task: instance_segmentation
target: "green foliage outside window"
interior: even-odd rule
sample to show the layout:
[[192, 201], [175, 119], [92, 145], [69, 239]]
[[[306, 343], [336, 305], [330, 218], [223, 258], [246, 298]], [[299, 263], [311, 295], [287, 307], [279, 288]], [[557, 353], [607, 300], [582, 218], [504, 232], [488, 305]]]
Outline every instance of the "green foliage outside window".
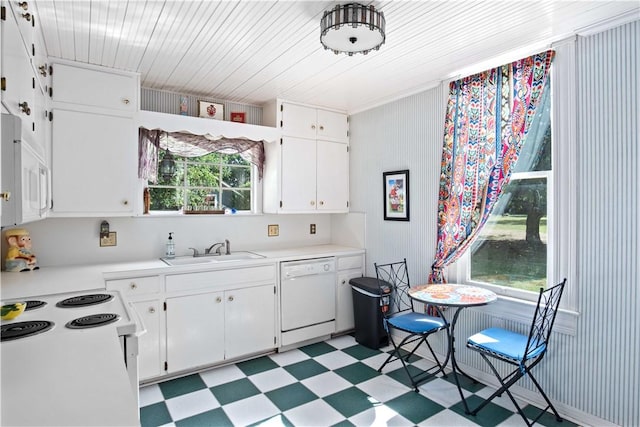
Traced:
[[[251, 211], [251, 183], [252, 165], [237, 154], [211, 153], [197, 158], [189, 158], [174, 156], [176, 164], [176, 173], [171, 177], [164, 177], [159, 174], [157, 184], [149, 184], [152, 211], [177, 211], [188, 208], [195, 210], [219, 210], [227, 208], [239, 211]], [[159, 162], [163, 160], [165, 152], [160, 149]]]

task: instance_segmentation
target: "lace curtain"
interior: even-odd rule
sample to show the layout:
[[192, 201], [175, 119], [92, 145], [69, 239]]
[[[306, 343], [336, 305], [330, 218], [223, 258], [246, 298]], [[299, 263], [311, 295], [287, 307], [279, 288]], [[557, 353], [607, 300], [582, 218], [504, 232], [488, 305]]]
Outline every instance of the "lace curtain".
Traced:
[[495, 68], [451, 82], [446, 114], [439, 192], [436, 254], [429, 278], [429, 283], [442, 283], [446, 281], [443, 272], [444, 268], [458, 259], [470, 246], [490, 215], [503, 188], [508, 182], [543, 94], [554, 52], [550, 50]]
[[171, 154], [182, 157], [199, 157], [214, 152], [218, 152], [226, 154], [239, 154], [246, 160], [257, 167], [260, 180], [262, 179], [265, 159], [264, 142], [238, 138], [234, 139], [228, 138], [215, 139], [209, 135], [196, 135], [184, 132], [168, 132], [158, 129], [151, 130], [139, 127], [139, 167], [138, 176], [142, 179], [157, 183], [158, 167], [158, 149], [168, 150]]

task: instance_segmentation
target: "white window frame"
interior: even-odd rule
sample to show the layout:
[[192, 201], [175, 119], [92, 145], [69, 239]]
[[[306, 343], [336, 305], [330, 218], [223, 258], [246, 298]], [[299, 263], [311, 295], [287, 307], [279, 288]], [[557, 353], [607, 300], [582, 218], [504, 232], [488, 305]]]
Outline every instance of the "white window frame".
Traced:
[[[558, 332], [575, 336], [579, 313], [578, 300], [579, 285], [576, 272], [577, 242], [577, 192], [575, 188], [577, 180], [577, 128], [576, 115], [577, 111], [576, 88], [576, 38], [572, 37], [554, 44], [553, 48], [556, 52], [551, 71], [552, 105], [552, 171], [548, 183], [548, 188], [554, 195], [548, 197], [547, 210], [548, 214], [548, 257], [547, 274], [549, 285], [559, 283], [566, 277], [567, 281], [554, 329]], [[523, 297], [523, 291], [502, 287], [502, 291], [497, 302], [491, 305], [492, 314], [497, 317], [526, 324], [530, 323], [535, 301]], [[446, 270], [451, 283], [466, 283], [482, 286], [487, 284], [469, 281], [470, 252], [468, 252]]]

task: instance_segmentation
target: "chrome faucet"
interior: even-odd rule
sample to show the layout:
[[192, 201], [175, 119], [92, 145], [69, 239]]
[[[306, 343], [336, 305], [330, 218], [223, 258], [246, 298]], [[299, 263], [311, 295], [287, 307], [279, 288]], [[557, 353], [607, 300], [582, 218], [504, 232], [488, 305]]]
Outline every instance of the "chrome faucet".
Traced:
[[198, 257], [199, 255], [199, 251], [195, 248], [191, 247], [187, 249], [193, 250], [193, 257]]
[[221, 255], [221, 248], [226, 245], [225, 244], [224, 242], [217, 242], [219, 243], [215, 243], [208, 248], [205, 249], [205, 254], [211, 254], [211, 251], [215, 249], [215, 254], [217, 255]]

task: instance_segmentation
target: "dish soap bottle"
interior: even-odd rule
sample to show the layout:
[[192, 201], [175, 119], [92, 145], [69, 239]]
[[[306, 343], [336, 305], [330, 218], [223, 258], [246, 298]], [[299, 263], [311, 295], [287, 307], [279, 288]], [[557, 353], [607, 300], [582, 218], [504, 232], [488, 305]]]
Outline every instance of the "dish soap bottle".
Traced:
[[168, 258], [174, 258], [175, 256], [175, 244], [172, 236], [173, 232], [170, 232], [169, 235], [166, 245], [166, 250], [165, 257]]

